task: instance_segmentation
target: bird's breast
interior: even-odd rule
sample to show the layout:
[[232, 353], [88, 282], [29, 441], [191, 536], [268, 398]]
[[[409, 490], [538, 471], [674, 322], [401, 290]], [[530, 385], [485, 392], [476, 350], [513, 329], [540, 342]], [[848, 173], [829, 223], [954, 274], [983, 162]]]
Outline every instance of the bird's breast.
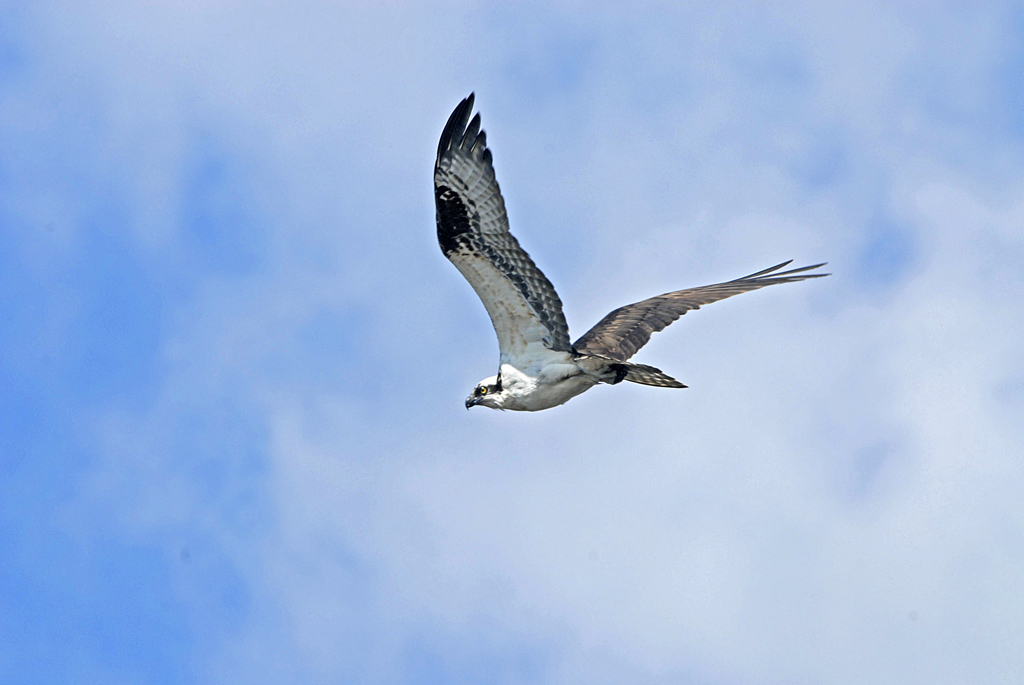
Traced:
[[597, 380], [588, 374], [582, 373], [578, 366], [570, 361], [562, 363], [554, 363], [543, 366], [528, 374], [510, 365], [502, 364], [501, 371], [503, 388], [509, 392], [509, 402], [507, 408], [525, 411], [537, 411], [557, 406], [582, 393], [597, 384]]

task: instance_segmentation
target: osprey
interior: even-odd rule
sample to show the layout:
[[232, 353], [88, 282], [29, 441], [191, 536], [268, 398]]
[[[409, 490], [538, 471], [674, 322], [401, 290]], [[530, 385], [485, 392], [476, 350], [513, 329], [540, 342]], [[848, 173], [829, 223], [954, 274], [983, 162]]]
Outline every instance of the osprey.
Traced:
[[510, 233], [505, 208], [478, 113], [470, 119], [475, 96], [471, 94], [458, 105], [445, 124], [439, 143], [434, 171], [437, 235], [441, 250], [469, 282], [483, 302], [498, 337], [500, 356], [499, 373], [481, 381], [464, 403], [467, 408], [479, 405], [501, 410], [536, 411], [558, 406], [600, 383], [617, 384], [623, 380], [646, 385], [671, 388], [687, 387], [656, 368], [628, 361], [650, 338], [687, 312], [713, 302], [770, 285], [794, 282], [829, 275], [805, 273], [825, 264], [781, 271], [792, 260], [732, 281], [667, 293], [615, 309], [572, 344], [560, 300], [552, 285]]

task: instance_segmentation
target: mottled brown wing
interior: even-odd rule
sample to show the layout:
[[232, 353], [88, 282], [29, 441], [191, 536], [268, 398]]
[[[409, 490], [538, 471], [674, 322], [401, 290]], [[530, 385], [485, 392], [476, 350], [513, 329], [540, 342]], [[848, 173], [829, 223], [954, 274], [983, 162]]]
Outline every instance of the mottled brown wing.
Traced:
[[652, 334], [662, 330], [687, 312], [716, 301], [771, 285], [801, 281], [806, 279], [822, 277], [830, 274], [804, 274], [804, 272], [821, 267], [824, 263], [781, 272], [777, 271], [790, 264], [791, 260], [765, 270], [728, 282], [672, 292], [621, 307], [611, 312], [573, 344], [578, 353], [606, 356], [621, 361], [626, 361], [648, 342]]
[[572, 350], [560, 300], [552, 285], [510, 233], [504, 203], [493, 169], [491, 152], [486, 146], [486, 135], [480, 128], [479, 113], [470, 120], [474, 99], [472, 94], [453, 111], [440, 138], [434, 173], [438, 241], [444, 254], [462, 272], [481, 299], [494, 325], [503, 359], [521, 358], [544, 353], [544, 349], [564, 352]]

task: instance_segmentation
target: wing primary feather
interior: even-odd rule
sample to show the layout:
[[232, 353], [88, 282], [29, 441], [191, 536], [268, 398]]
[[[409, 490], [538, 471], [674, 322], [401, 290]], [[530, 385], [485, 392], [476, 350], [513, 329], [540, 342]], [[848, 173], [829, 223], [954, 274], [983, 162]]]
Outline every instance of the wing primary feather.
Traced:
[[482, 155], [482, 151], [489, 152], [486, 148], [486, 132], [481, 130], [473, 145], [471, 150], [474, 155]]
[[462, 138], [460, 145], [463, 149], [472, 149], [480, 132], [481, 121], [479, 113], [477, 113], [470, 122]]
[[[769, 274], [773, 274], [771, 278], [776, 278], [785, 277], [819, 268], [826, 265], [827, 262], [820, 263], [809, 266], [793, 269], [777, 273], [772, 273], [793, 262], [790, 260], [774, 267], [737, 279], [734, 282], [757, 278]], [[832, 274], [817, 274], [809, 277], [820, 277]], [[807, 277], [800, 277], [802, 279]]]
[[741, 280], [759, 277], [776, 271], [792, 263], [793, 260], [789, 260], [763, 270], [735, 280]]
[[453, 139], [455, 132], [464, 130], [474, 103], [475, 93], [471, 93], [469, 96], [462, 100], [452, 113], [447, 121], [440, 138], [437, 155], [438, 159], [452, 146]]

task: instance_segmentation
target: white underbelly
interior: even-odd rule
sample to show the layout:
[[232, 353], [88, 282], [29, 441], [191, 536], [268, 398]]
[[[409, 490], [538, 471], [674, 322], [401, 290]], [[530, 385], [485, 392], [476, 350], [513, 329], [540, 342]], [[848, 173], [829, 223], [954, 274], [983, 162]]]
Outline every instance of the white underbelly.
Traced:
[[582, 393], [597, 384], [596, 380], [584, 374], [580, 374], [554, 383], [540, 383], [536, 385], [528, 392], [515, 397], [516, 405], [508, 408], [523, 411], [537, 411], [557, 406]]

